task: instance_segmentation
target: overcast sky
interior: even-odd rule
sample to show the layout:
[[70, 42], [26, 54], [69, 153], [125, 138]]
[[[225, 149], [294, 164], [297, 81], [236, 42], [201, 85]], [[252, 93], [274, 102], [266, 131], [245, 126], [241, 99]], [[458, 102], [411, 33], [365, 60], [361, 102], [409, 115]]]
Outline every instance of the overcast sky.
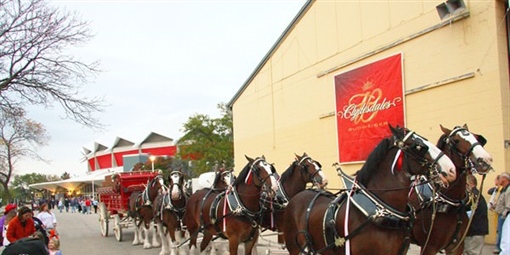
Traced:
[[54, 109], [30, 108], [29, 117], [45, 125], [51, 139], [48, 146], [39, 149], [39, 154], [51, 162], [48, 164], [31, 160], [23, 160], [16, 165], [16, 175], [32, 172], [61, 175], [65, 171], [78, 175], [87, 172], [86, 163], [81, 161], [83, 147], [91, 148], [94, 140], [110, 147], [116, 135], [136, 143], [141, 141], [152, 131], [167, 136], [176, 140], [182, 136], [182, 126], [192, 114], [207, 114], [212, 117], [219, 116], [217, 103], [228, 103], [254, 70], [304, 4], [305, 0], [268, 1], [256, 0], [206, 1], [172, 0], [102, 1], [50, 1], [55, 5], [68, 11], [77, 11], [83, 19], [91, 22], [91, 29], [96, 36], [85, 46], [74, 50], [76, 56], [87, 62], [99, 60], [104, 71], [85, 88], [86, 96], [105, 96], [106, 112], [96, 115], [108, 128], [99, 133], [62, 118], [63, 113], [57, 104]]

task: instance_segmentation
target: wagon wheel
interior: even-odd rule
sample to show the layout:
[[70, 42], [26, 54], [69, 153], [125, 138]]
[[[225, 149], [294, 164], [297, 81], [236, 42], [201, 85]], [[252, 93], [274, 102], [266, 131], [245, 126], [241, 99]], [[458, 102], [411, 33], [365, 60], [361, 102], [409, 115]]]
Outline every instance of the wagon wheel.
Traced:
[[108, 212], [104, 203], [101, 202], [98, 206], [99, 210], [99, 216], [100, 228], [102, 236], [107, 237], [109, 228], [108, 227], [109, 217]]
[[114, 223], [113, 228], [117, 241], [121, 242], [123, 237], [122, 232], [122, 226], [120, 217], [118, 214], [114, 214], [113, 217]]

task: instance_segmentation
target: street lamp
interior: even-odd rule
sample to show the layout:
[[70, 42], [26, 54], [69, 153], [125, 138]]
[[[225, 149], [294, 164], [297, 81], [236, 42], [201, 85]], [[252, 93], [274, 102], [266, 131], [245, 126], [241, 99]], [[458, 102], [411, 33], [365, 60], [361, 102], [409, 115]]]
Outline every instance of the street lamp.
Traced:
[[149, 158], [151, 162], [152, 168], [152, 172], [154, 172], [154, 162], [156, 158], [157, 157], [153, 155], [152, 154]]

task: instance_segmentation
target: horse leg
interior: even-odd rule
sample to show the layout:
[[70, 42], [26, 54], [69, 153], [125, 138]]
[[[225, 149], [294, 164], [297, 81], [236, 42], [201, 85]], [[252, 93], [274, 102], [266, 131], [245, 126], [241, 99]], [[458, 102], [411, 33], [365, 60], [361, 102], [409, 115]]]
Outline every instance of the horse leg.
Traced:
[[[149, 232], [153, 231], [150, 227], [148, 223], [144, 222], [143, 227], [144, 234], [143, 243], [143, 247], [144, 249], [148, 249], [152, 248], [152, 246], [150, 242], [149, 243], [149, 238], [151, 233]], [[153, 232], [152, 234], [154, 234]]]
[[169, 252], [169, 244], [167, 241], [166, 235], [167, 233], [163, 230], [163, 226], [161, 222], [158, 222], [157, 221], [156, 226], [159, 231], [157, 231], [161, 240], [161, 251], [159, 255], [167, 255]]
[[259, 231], [257, 230], [254, 237], [250, 240], [248, 241], [244, 244], [245, 248], [245, 255], [250, 255], [252, 254], [257, 255], [258, 253], [257, 249], [256, 244], [258, 240], [259, 235]]
[[[229, 236], [228, 242], [229, 246], [229, 253], [232, 254], [238, 254], [239, 242], [238, 237], [234, 236]], [[247, 252], [245, 249], [245, 254], [252, 254], [250, 249], [248, 253]]]
[[[171, 255], [175, 255], [178, 254], [178, 247], [180, 243], [180, 236], [179, 233], [178, 233], [176, 237], [176, 231], [177, 232], [173, 227], [169, 226], [168, 228], [167, 239], [170, 245], [170, 249]], [[179, 236], [179, 240], [177, 240], [177, 238], [178, 235]]]
[[[211, 234], [206, 231], [204, 231], [202, 241], [200, 247], [200, 251], [201, 253], [205, 252], [206, 249], [212, 239], [212, 234]], [[211, 253], [214, 249], [215, 252], [215, 247], [212, 247]]]
[[136, 245], [140, 244], [141, 236], [141, 234], [140, 225], [137, 223], [136, 218], [132, 218], [132, 222], [134, 226], [135, 231], [134, 232], [134, 239], [132, 243], [132, 245]]
[[[153, 226], [152, 229], [151, 234], [152, 232], [152, 247], [160, 247], [161, 245], [157, 237], [162, 234], [159, 233], [164, 231], [162, 230], [164, 229], [156, 227], [156, 224], [151, 223], [149, 227], [152, 225]], [[162, 241], [163, 243], [163, 240]]]

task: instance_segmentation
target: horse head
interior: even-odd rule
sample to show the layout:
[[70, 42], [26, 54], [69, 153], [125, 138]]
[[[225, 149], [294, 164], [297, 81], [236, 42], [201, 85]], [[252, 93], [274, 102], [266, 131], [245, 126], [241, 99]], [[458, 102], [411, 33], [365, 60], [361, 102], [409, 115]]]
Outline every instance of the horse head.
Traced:
[[326, 176], [323, 172], [321, 168], [322, 167], [320, 163], [314, 160], [309, 156], [305, 153], [301, 156], [295, 154], [296, 158], [296, 166], [299, 166], [304, 171], [306, 180], [304, 181], [311, 182], [316, 186], [320, 188], [324, 188], [328, 185], [328, 180]]
[[171, 197], [173, 200], [177, 200], [181, 198], [183, 196], [184, 192], [185, 182], [184, 177], [182, 171], [182, 169], [171, 171], [168, 177], [169, 188], [171, 193]]
[[[407, 156], [416, 160], [406, 160], [409, 173], [416, 175], [424, 175], [428, 176], [430, 180], [438, 180], [442, 185], [447, 186], [456, 179], [456, 168], [450, 158], [444, 156], [444, 153], [437, 147], [424, 138], [412, 131], [405, 128], [393, 127], [390, 125], [391, 132], [393, 133], [394, 145], [399, 149], [394, 161], [393, 166], [402, 167], [398, 165], [402, 163]], [[424, 168], [429, 171], [422, 172]]]
[[[250, 162], [248, 163], [249, 167], [249, 171], [246, 176], [245, 183], [249, 183], [253, 179], [253, 184], [258, 188], [265, 189], [269, 197], [273, 198], [275, 196], [275, 192], [278, 190], [278, 186], [276, 178], [277, 174], [275, 169], [273, 165], [267, 162], [264, 156], [253, 159], [245, 155], [246, 159]], [[252, 178], [254, 175], [256, 178]]]
[[471, 168], [469, 162], [472, 163], [474, 169], [481, 174], [485, 174], [492, 169], [491, 165], [493, 161], [491, 155], [487, 152], [483, 146], [486, 144], [486, 139], [481, 135], [474, 134], [469, 131], [467, 126], [465, 123], [462, 127], [458, 126], [455, 127], [451, 130], [440, 125], [441, 129], [444, 134], [444, 140], [452, 149], [455, 152], [465, 161], [464, 166]]
[[223, 166], [215, 170], [215, 179], [214, 179], [212, 187], [215, 189], [220, 190], [224, 190], [231, 186], [235, 180], [235, 176], [233, 174], [233, 169], [227, 169], [227, 168]]

